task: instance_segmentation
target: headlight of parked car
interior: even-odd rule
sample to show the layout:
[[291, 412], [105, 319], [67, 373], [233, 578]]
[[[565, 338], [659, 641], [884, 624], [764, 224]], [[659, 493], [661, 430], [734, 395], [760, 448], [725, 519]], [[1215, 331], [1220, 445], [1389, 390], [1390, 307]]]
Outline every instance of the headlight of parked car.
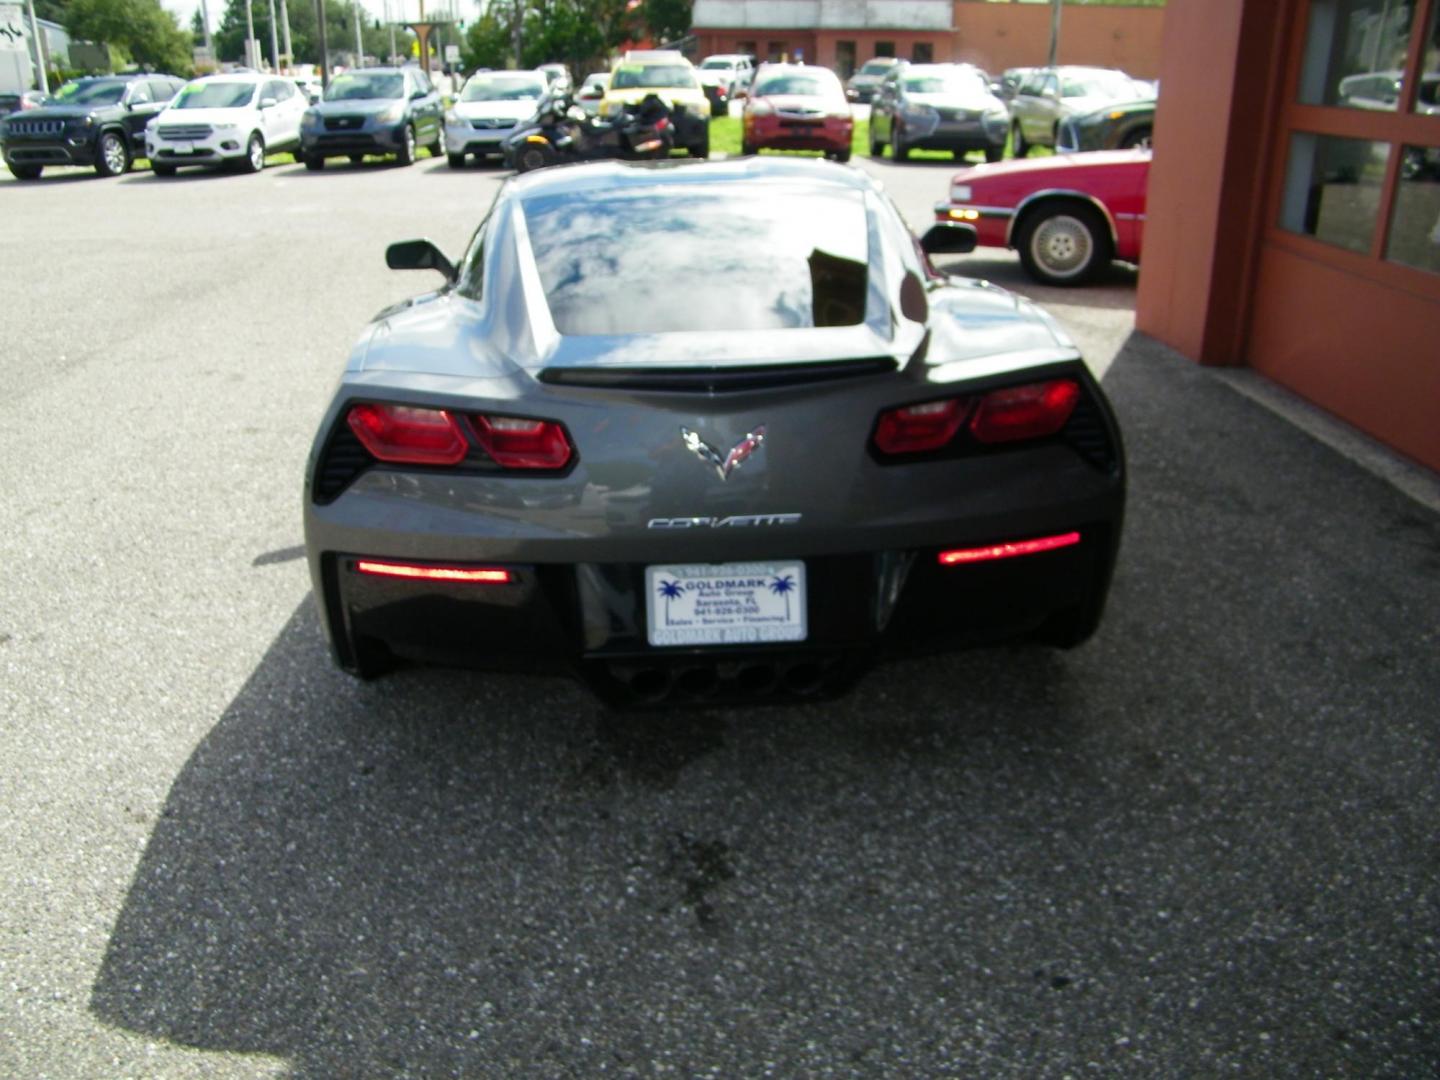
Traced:
[[380, 114], [379, 120], [383, 123], [391, 123], [400, 121], [403, 117], [405, 112], [405, 103], [402, 101], [397, 101]]
[[319, 116], [315, 109], [307, 109], [302, 115], [301, 121], [302, 127], [314, 127], [319, 121]]
[[751, 102], [748, 107], [748, 111], [750, 115], [758, 117], [771, 115], [775, 110], [765, 99], [759, 99]]
[[444, 119], [447, 124], [458, 125], [461, 123], [461, 119], [457, 111], [453, 108], [445, 111]]

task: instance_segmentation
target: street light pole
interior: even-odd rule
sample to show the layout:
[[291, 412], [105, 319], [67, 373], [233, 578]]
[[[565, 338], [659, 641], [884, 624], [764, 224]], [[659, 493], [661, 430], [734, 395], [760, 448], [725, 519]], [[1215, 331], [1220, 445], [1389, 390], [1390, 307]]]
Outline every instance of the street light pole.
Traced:
[[355, 39], [356, 51], [356, 67], [361, 68], [365, 67], [361, 29], [360, 6], [357, 2], [353, 9]]
[[270, 36], [272, 67], [272, 73], [280, 74], [279, 43], [277, 26], [276, 5], [275, 0], [269, 0]]
[[1060, 34], [1062, 0], [1052, 0], [1052, 14], [1048, 66], [1054, 68], [1057, 63], [1058, 46]]
[[246, 51], [246, 66], [252, 69], [258, 68], [257, 44], [254, 37], [253, 14], [253, 0], [245, 0], [246, 26], [247, 30]]
[[284, 55], [288, 58], [289, 70], [293, 73], [295, 62], [287, 4], [287, 0], [280, 0], [280, 15], [283, 38]]
[[319, 50], [319, 62], [321, 70], [322, 84], [322, 90], [328, 90], [331, 75], [329, 62], [324, 0], [315, 0]]
[[26, 0], [26, 4], [30, 28], [31, 39], [35, 53], [38, 89], [45, 94], [49, 94], [48, 75], [45, 63], [45, 55], [44, 43], [39, 33], [38, 21], [35, 12], [33, 0]]

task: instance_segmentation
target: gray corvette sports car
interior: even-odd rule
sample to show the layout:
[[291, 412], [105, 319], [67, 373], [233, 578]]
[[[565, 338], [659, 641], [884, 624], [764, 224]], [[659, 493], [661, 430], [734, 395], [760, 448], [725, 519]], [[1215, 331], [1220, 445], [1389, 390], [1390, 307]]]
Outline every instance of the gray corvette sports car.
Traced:
[[315, 440], [305, 480], [305, 533], [314, 589], [337, 663], [365, 677], [403, 661], [572, 671], [615, 704], [793, 698], [840, 690], [879, 656], [1017, 638], [1066, 647], [1088, 638], [1100, 619], [1119, 542], [1124, 494], [1123, 450], [1110, 406], [1061, 328], [1030, 302], [987, 284], [938, 274], [925, 254], [971, 250], [975, 234], [964, 225], [937, 224], [919, 244], [881, 190], [860, 171], [806, 159], [750, 159], [712, 163], [585, 164], [530, 173], [505, 183], [458, 267], [425, 240], [392, 245], [389, 265], [440, 271], [444, 287], [381, 312], [363, 331]]

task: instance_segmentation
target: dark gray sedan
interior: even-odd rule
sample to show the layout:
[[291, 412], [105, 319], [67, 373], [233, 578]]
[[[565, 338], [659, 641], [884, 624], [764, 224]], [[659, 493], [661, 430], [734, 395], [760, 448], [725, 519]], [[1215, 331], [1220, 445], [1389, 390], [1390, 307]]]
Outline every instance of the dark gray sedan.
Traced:
[[[305, 534], [314, 590], [337, 663], [365, 677], [402, 662], [569, 670], [619, 704], [801, 698], [841, 689], [877, 657], [1012, 638], [1068, 647], [1087, 639], [1100, 620], [1119, 540], [1124, 484], [1120, 437], [1106, 399], [1059, 325], [1028, 301], [986, 284], [938, 274], [879, 188], [861, 171], [816, 161], [755, 158], [697, 165], [598, 163], [531, 172], [507, 181], [457, 267], [425, 240], [391, 246], [389, 265], [439, 271], [443, 287], [382, 312], [363, 330], [314, 442], [306, 477]], [[976, 239], [970, 226], [938, 224], [924, 238], [926, 251], [969, 251]], [[765, 236], [765, 244], [735, 245], [735, 235]]]

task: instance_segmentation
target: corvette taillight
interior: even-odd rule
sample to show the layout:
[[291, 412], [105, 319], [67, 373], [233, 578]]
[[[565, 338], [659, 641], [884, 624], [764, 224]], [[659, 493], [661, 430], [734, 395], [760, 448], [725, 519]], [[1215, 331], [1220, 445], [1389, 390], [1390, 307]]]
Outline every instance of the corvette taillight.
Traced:
[[566, 466], [572, 455], [572, 448], [563, 426], [555, 422], [522, 418], [483, 414], [472, 417], [478, 442], [497, 463], [506, 468], [536, 470], [559, 470]]
[[1057, 379], [1044, 382], [992, 391], [981, 399], [970, 420], [969, 429], [974, 438], [980, 442], [990, 444], [1038, 438], [1054, 434], [1064, 426], [1080, 399], [1079, 383], [1071, 379]]
[[888, 410], [881, 414], [874, 436], [875, 445], [883, 454], [910, 454], [937, 450], [950, 443], [963, 422], [968, 408], [968, 399], [947, 399]]
[[509, 584], [515, 580], [512, 572], [504, 568], [443, 566], [423, 564], [410, 564], [373, 560], [358, 560], [355, 564], [355, 571], [366, 575], [404, 579], [476, 584]]
[[347, 416], [348, 426], [371, 455], [382, 462], [442, 466], [459, 464], [468, 453], [468, 444], [456, 418], [446, 411], [389, 404], [360, 404], [352, 407]]

